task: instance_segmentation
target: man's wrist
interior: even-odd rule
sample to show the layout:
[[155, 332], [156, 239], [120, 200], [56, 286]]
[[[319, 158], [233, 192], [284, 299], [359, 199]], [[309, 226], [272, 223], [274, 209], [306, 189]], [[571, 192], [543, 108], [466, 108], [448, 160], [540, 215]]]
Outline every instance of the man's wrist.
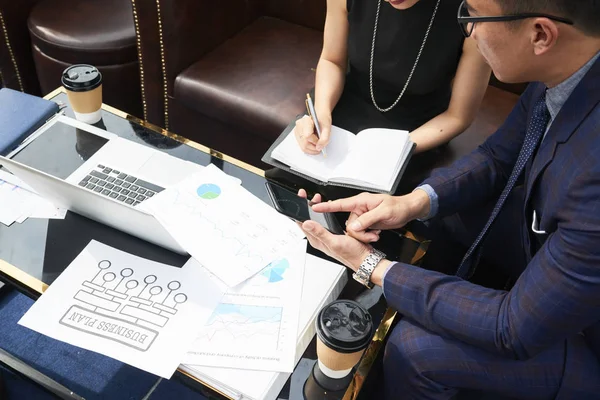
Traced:
[[393, 262], [386, 259], [382, 259], [377, 265], [373, 271], [372, 275], [371, 276], [371, 282], [375, 285], [382, 287], [384, 278], [385, 277], [385, 273]]
[[[381, 286], [386, 271], [391, 262], [383, 258], [382, 258], [377, 261], [377, 265], [368, 273], [362, 272], [361, 267], [373, 253], [380, 253], [385, 258], [385, 254], [374, 250], [371, 246], [366, 246], [365, 251], [358, 259], [358, 260], [350, 265], [350, 269], [354, 270], [354, 279], [367, 286], [366, 282], [370, 282], [375, 285]], [[369, 278], [362, 281], [367, 275]]]
[[425, 190], [418, 188], [408, 195], [410, 197], [409, 208], [411, 213], [412, 219], [423, 219], [428, 217], [431, 211], [431, 202], [429, 194]]

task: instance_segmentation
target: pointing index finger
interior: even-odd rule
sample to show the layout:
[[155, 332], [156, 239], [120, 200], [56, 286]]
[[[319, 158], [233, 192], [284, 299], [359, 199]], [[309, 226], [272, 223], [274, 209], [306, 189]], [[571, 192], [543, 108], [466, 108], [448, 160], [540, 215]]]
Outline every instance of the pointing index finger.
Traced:
[[355, 203], [352, 198], [347, 198], [345, 199], [341, 199], [333, 201], [325, 202], [320, 203], [313, 205], [313, 210], [317, 212], [346, 212], [354, 210], [356, 204]]

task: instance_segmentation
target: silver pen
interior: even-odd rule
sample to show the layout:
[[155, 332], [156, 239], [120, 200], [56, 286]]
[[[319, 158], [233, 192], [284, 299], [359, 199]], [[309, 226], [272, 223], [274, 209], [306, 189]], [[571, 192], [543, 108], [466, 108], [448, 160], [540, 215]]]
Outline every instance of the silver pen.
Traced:
[[[309, 115], [313, 121], [317, 134], [319, 138], [321, 137], [321, 133], [320, 126], [318, 121], [317, 116], [310, 94], [307, 93], [306, 105]], [[324, 157], [327, 157], [325, 147], [323, 147], [322, 151], [321, 151]]]

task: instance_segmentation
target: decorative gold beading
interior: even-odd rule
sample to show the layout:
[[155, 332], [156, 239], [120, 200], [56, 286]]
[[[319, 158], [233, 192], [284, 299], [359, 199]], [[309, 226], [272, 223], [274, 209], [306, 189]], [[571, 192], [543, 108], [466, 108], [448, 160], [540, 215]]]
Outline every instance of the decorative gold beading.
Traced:
[[133, 12], [134, 23], [136, 35], [137, 53], [139, 63], [140, 77], [141, 94], [143, 107], [143, 117], [145, 121], [147, 118], [147, 105], [145, 93], [144, 71], [143, 62], [143, 58], [141, 36], [139, 28], [139, 23], [136, 2], [136, 0], [131, 0]]
[[20, 90], [24, 93], [24, 89], [17, 63], [10, 42], [8, 35], [8, 31], [7, 30], [2, 12], [0, 10], [0, 26], [2, 30], [5, 40], [6, 45], [13, 65], [19, 86]]
[[163, 78], [163, 91], [164, 105], [165, 129], [169, 130], [168, 94], [167, 73], [164, 43], [163, 36], [163, 31], [162, 18], [160, 4], [160, 0], [156, 0], [157, 12], [158, 27], [159, 35], [159, 40], [161, 63], [162, 72]]

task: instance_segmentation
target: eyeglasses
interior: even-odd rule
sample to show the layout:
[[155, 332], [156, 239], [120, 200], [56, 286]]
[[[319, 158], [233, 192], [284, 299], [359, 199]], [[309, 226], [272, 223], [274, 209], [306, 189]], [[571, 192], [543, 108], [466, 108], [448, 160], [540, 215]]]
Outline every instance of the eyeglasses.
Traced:
[[475, 23], [480, 22], [502, 22], [513, 21], [531, 18], [545, 18], [570, 25], [574, 25], [574, 22], [568, 19], [540, 13], [526, 13], [498, 16], [480, 16], [474, 17], [470, 16], [465, 0], [463, 0], [459, 7], [457, 18], [460, 27], [465, 37], [470, 37], [473, 31]]

